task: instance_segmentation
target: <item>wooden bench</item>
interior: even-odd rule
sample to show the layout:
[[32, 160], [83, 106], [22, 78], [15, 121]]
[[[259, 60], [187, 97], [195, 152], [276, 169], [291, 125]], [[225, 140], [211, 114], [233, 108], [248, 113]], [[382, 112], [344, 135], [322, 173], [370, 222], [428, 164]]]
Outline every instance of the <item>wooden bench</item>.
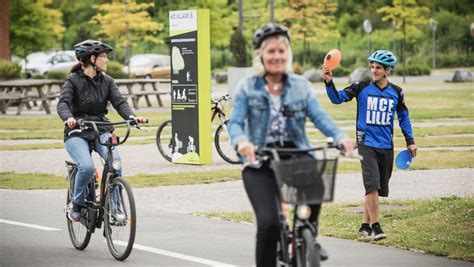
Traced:
[[[151, 102], [149, 97], [156, 96], [159, 107], [163, 107], [163, 103], [160, 96], [165, 95], [170, 93], [170, 80], [164, 79], [119, 79], [115, 81], [119, 89], [126, 87], [126, 90], [121, 89], [122, 96], [128, 99], [131, 99], [134, 108], [139, 110], [139, 101], [141, 97], [145, 98], [147, 106], [152, 107]], [[165, 86], [164, 90], [158, 90], [158, 87], [162, 87]]]

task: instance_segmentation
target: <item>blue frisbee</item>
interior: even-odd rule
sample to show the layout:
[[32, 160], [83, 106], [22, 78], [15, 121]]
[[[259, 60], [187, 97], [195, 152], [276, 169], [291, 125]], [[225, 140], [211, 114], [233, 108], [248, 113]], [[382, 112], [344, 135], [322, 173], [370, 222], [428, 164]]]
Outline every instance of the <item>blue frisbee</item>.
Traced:
[[410, 167], [413, 160], [413, 158], [410, 154], [408, 150], [403, 150], [397, 155], [395, 163], [398, 169], [406, 169]]

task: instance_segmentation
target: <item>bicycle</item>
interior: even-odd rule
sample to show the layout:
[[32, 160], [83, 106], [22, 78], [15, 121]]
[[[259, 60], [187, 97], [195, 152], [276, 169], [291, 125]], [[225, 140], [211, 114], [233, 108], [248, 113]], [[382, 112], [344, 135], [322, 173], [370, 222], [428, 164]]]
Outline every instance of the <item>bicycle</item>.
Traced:
[[136, 230], [136, 211], [133, 193], [129, 184], [123, 177], [118, 176], [117, 169], [120, 169], [121, 162], [113, 159], [113, 150], [116, 146], [124, 144], [129, 137], [131, 125], [139, 128], [139, 125], [133, 120], [129, 120], [113, 123], [109, 122], [87, 121], [81, 119], [77, 121], [81, 131], [87, 129], [91, 126], [98, 138], [99, 134], [98, 125], [103, 126], [109, 126], [127, 124], [127, 131], [122, 141], [114, 134], [106, 141], [102, 142], [99, 138], [99, 143], [107, 147], [107, 160], [102, 160], [103, 168], [103, 173], [99, 187], [97, 174], [91, 177], [86, 189], [85, 198], [86, 196], [85, 205], [81, 210], [81, 218], [79, 222], [73, 222], [68, 218], [67, 213], [72, 207], [72, 201], [74, 189], [74, 182], [77, 170], [76, 164], [66, 160], [66, 166], [68, 170], [67, 180], [68, 184], [67, 200], [65, 210], [68, 231], [70, 239], [74, 247], [79, 250], [85, 249], [89, 244], [92, 233], [94, 233], [96, 228], [100, 229], [104, 222], [103, 233], [106, 239], [109, 250], [114, 258], [121, 261], [125, 260], [130, 254], [132, 250], [135, 238]]
[[[221, 105], [221, 101], [226, 101], [230, 99], [229, 93], [217, 99], [211, 99], [211, 109], [212, 113], [211, 120], [213, 122], [217, 115], [219, 121], [219, 125], [216, 130], [214, 137], [214, 144], [218, 153], [222, 159], [231, 164], [240, 164], [241, 162], [237, 155], [234, 148], [232, 147], [230, 137], [228, 133], [227, 126], [228, 121]], [[176, 146], [175, 142], [172, 137], [172, 120], [167, 120], [161, 124], [158, 128], [156, 136], [156, 143], [160, 153], [167, 161], [171, 162], [173, 150]]]
[[[338, 156], [330, 157], [327, 150], [335, 146], [322, 146], [307, 149], [287, 148], [263, 148], [257, 150], [257, 156], [259, 160], [270, 162], [270, 166], [274, 172], [280, 194], [276, 200], [279, 208], [280, 230], [280, 235], [277, 247], [277, 260], [278, 266], [320, 266], [321, 257], [319, 243], [316, 242], [317, 236], [317, 226], [310, 221], [311, 211], [309, 205], [333, 201], [335, 180], [338, 160]], [[283, 210], [285, 205], [295, 206], [291, 225], [288, 220], [289, 214]], [[317, 154], [315, 158], [301, 156], [311, 152]]]

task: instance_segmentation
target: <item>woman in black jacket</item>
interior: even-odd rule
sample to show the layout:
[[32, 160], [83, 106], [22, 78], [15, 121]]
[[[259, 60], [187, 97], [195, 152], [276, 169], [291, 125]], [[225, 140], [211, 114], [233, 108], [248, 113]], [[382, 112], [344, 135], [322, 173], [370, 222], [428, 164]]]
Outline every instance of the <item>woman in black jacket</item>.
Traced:
[[[108, 100], [124, 119], [134, 118], [137, 122], [147, 123], [148, 119], [144, 117], [136, 117], [127, 102], [121, 95], [113, 79], [105, 74], [108, 61], [107, 54], [113, 50], [111, 47], [99, 41], [87, 40], [73, 46], [79, 63], [72, 68], [69, 75], [64, 84], [57, 106], [57, 112], [65, 125], [64, 134], [64, 139], [66, 150], [77, 165], [78, 169], [75, 179], [74, 192], [72, 209], [68, 213], [69, 219], [76, 222], [80, 220], [80, 209], [84, 206], [85, 189], [90, 178], [94, 172], [94, 165], [89, 148], [93, 148], [104, 160], [107, 155], [107, 151], [105, 147], [99, 144], [92, 129], [83, 131], [78, 128], [77, 119], [100, 121], [108, 121], [105, 116], [108, 112], [107, 105]], [[111, 136], [110, 129], [100, 129], [101, 133], [99, 139], [106, 140]], [[118, 150], [114, 149], [114, 158], [120, 160]]]

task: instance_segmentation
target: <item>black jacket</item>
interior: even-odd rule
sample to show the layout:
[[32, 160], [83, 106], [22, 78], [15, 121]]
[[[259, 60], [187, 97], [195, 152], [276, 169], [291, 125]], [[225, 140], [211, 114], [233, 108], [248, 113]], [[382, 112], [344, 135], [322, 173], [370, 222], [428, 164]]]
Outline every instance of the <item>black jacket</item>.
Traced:
[[[124, 119], [129, 119], [130, 115], [135, 115], [125, 99], [121, 95], [115, 82], [111, 77], [100, 72], [93, 79], [83, 73], [82, 69], [77, 72], [70, 75], [66, 80], [63, 86], [57, 106], [57, 111], [60, 118], [64, 121], [71, 117], [78, 119], [101, 121], [108, 121], [105, 116], [108, 112], [107, 107], [108, 100], [112, 105]], [[66, 126], [64, 127], [64, 141], [71, 137], [82, 137], [90, 140], [94, 140], [95, 136], [92, 130], [81, 132], [76, 131], [69, 136], [68, 133], [73, 130]], [[101, 131], [110, 130], [110, 129], [101, 129]]]

